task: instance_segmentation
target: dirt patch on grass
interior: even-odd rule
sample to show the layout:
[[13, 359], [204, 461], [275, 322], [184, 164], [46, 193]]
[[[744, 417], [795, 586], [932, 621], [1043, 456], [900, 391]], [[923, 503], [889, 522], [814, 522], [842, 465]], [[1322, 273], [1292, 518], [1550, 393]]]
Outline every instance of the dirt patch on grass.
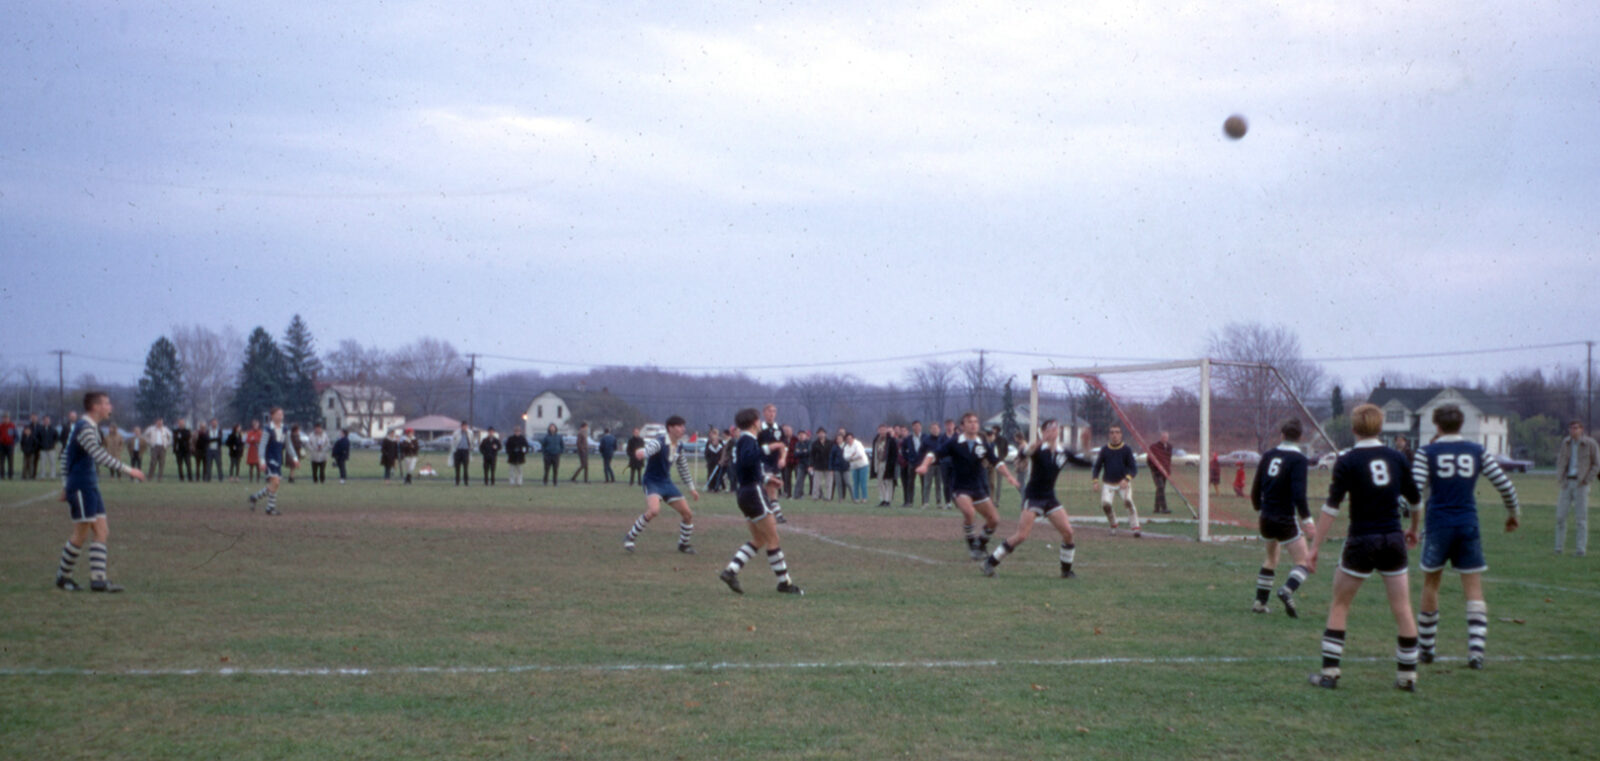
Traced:
[[404, 511], [405, 512], [313, 513], [285, 516], [285, 520], [310, 524], [331, 524], [358, 527], [362, 526], [520, 533], [549, 533], [615, 529], [619, 531], [617, 518], [613, 516], [567, 513], [542, 513], [471, 512], [449, 513]]

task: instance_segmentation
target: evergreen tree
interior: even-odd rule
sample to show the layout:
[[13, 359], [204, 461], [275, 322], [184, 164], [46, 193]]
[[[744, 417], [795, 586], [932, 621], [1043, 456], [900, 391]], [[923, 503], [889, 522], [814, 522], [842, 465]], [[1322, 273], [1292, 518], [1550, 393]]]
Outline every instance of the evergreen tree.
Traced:
[[1330, 405], [1331, 417], [1341, 417], [1344, 413], [1344, 402], [1342, 396], [1342, 388], [1338, 385], [1334, 385], [1331, 392]]
[[299, 314], [295, 314], [283, 338], [282, 349], [287, 385], [282, 399], [286, 420], [301, 423], [311, 423], [321, 418], [315, 385], [316, 380], [321, 370], [321, 364], [314, 347], [314, 340], [309, 329]]
[[136, 405], [140, 419], [148, 423], [159, 417], [171, 422], [178, 417], [183, 401], [183, 387], [182, 370], [176, 346], [164, 336], [157, 339], [152, 345], [147, 356], [145, 372], [138, 382]]
[[248, 339], [244, 361], [239, 374], [237, 388], [231, 404], [231, 410], [237, 419], [243, 422], [262, 418], [273, 406], [282, 406], [288, 381], [284, 356], [270, 335], [259, 326], [253, 330]]
[[1002, 397], [1002, 432], [1009, 443], [1019, 428], [1017, 419], [1011, 380], [1009, 378], [1004, 385]]

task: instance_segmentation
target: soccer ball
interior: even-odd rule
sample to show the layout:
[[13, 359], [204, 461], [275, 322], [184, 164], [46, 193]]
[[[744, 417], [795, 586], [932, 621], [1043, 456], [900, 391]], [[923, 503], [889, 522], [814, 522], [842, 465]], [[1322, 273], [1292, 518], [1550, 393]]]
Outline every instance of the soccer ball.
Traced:
[[1228, 117], [1225, 121], [1223, 127], [1225, 134], [1232, 139], [1237, 140], [1241, 138], [1246, 134], [1248, 127], [1246, 119], [1240, 115], [1236, 114]]

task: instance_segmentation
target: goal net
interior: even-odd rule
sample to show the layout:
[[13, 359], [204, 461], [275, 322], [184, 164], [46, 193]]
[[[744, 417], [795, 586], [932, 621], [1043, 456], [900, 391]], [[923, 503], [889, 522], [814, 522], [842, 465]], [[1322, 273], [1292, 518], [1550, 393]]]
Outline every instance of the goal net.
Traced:
[[[1125, 442], [1135, 450], [1141, 475], [1137, 481], [1135, 500], [1143, 520], [1194, 522], [1201, 542], [1254, 536], [1256, 519], [1248, 495], [1260, 453], [1279, 443], [1279, 427], [1290, 418], [1299, 418], [1303, 429], [1302, 444], [1313, 464], [1335, 448], [1311, 413], [1276, 369], [1269, 365], [1200, 359], [1188, 361], [1107, 367], [1034, 369], [1027, 416], [1032, 437], [1037, 437], [1040, 422], [1056, 418], [1070, 447], [1090, 458], [1106, 443], [1111, 425], [1121, 426]], [[1151, 461], [1147, 454], [1165, 431], [1173, 452], [1170, 465]], [[1164, 499], [1171, 515], [1152, 515], [1158, 498], [1149, 473], [1165, 477]], [[1245, 474], [1242, 489], [1235, 489], [1241, 463]]]

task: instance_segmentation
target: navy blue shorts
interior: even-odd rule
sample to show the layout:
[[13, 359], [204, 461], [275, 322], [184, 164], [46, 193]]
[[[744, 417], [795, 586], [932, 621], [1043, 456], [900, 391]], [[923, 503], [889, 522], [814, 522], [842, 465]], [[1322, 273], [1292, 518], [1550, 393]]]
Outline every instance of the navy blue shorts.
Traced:
[[739, 487], [736, 499], [738, 507], [747, 520], [751, 522], [760, 521], [772, 512], [761, 484], [751, 484]]
[[975, 489], [967, 489], [957, 488], [953, 489], [953, 495], [957, 497], [964, 496], [969, 497], [973, 504], [977, 504], [991, 499], [987, 489], [982, 487]]
[[98, 489], [69, 489], [66, 494], [71, 518], [74, 523], [87, 523], [92, 522], [105, 514], [104, 504]]
[[265, 477], [282, 477], [282, 465], [281, 461], [263, 460], [263, 468]]
[[1354, 577], [1365, 579], [1375, 571], [1385, 576], [1397, 576], [1407, 572], [1408, 558], [1404, 532], [1397, 531], [1383, 534], [1357, 535], [1347, 537], [1339, 569]]
[[1259, 521], [1259, 534], [1261, 538], [1272, 541], [1287, 542], [1300, 538], [1302, 534], [1298, 520], [1293, 517], [1286, 517], [1261, 514]]
[[646, 495], [654, 495], [659, 497], [664, 501], [670, 502], [684, 499], [684, 496], [672, 481], [644, 481], [643, 486]]
[[1457, 525], [1428, 528], [1424, 540], [1421, 564], [1422, 570], [1429, 573], [1442, 570], [1447, 562], [1459, 573], [1480, 573], [1486, 571], [1487, 564], [1483, 553], [1479, 526], [1475, 522], [1469, 525]]
[[1058, 510], [1064, 509], [1059, 500], [1054, 498], [1044, 499], [1037, 499], [1029, 498], [1024, 500], [1023, 509], [1028, 511], [1032, 511], [1041, 516], [1046, 516]]

